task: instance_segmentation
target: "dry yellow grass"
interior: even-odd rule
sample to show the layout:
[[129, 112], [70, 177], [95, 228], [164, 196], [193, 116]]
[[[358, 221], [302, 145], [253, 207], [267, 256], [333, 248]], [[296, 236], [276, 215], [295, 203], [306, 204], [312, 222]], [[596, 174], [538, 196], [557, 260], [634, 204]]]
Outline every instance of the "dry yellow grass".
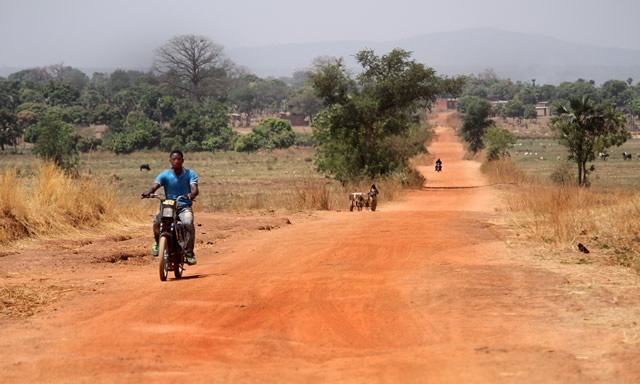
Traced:
[[586, 242], [590, 245], [612, 252], [614, 258], [618, 263], [640, 271], [640, 221], [636, 219], [640, 214], [640, 194], [631, 189], [604, 189], [582, 188], [572, 185], [556, 185], [527, 175], [516, 167], [508, 160], [491, 162], [484, 165], [483, 169], [493, 183], [508, 183], [516, 185], [505, 194], [507, 206], [517, 226], [525, 230], [529, 235], [530, 239], [563, 247], [575, 247], [578, 242]]
[[140, 210], [130, 207], [126, 199], [118, 200], [115, 193], [108, 184], [84, 177], [73, 178], [65, 174], [53, 165], [39, 163], [35, 168], [35, 176], [20, 178], [15, 169], [6, 169], [0, 173], [0, 244], [26, 237], [41, 237], [45, 238], [70, 237], [80, 234], [85, 230], [98, 227], [118, 229], [120, 224], [140, 222]]

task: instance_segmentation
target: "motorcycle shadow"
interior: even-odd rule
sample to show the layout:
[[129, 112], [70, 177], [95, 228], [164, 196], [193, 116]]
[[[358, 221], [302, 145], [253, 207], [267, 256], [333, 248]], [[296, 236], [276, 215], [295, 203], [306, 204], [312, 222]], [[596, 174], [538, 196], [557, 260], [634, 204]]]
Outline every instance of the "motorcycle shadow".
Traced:
[[178, 281], [185, 280], [198, 279], [205, 278], [211, 276], [208, 274], [196, 274], [194, 275], [183, 275], [180, 279], [172, 278], [171, 281]]

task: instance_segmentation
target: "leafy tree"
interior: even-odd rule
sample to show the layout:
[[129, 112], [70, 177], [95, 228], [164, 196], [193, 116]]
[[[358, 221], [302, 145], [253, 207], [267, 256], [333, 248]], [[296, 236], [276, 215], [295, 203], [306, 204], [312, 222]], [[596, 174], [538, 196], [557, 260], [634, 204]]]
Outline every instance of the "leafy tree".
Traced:
[[511, 80], [499, 80], [494, 83], [488, 87], [488, 96], [495, 99], [500, 100], [511, 100], [515, 95], [517, 91], [517, 87], [513, 83]]
[[568, 149], [569, 153], [568, 159], [576, 162], [578, 166], [578, 185], [583, 186], [588, 185], [588, 173], [596, 168], [592, 167], [587, 168], [587, 163], [595, 160], [596, 153], [604, 150], [614, 145], [619, 146], [631, 137], [625, 126], [625, 119], [623, 114], [617, 111], [610, 105], [595, 105], [588, 96], [582, 98], [570, 98], [568, 105], [558, 107], [556, 116], [552, 118], [552, 126], [559, 135], [559, 142]]
[[407, 151], [399, 151], [391, 142], [394, 138], [407, 139], [415, 121], [414, 116], [417, 111], [430, 106], [435, 100], [437, 93], [458, 92], [462, 87], [455, 80], [438, 78], [433, 69], [411, 60], [409, 52], [399, 49], [395, 49], [385, 55], [379, 57], [371, 50], [364, 50], [354, 55], [364, 70], [353, 80], [340, 59], [319, 63], [311, 76], [311, 84], [324, 105], [324, 109], [316, 115], [314, 135], [317, 141], [315, 164], [320, 171], [333, 175], [341, 181], [353, 180], [363, 177], [372, 178], [402, 170], [408, 163]]
[[601, 90], [602, 100], [603, 100], [617, 107], [625, 107], [633, 97], [633, 93], [626, 82], [621, 80], [609, 80], [602, 84]]
[[537, 119], [538, 116], [537, 113], [535, 106], [530, 104], [528, 104], [524, 106], [523, 117], [526, 119]]
[[175, 116], [177, 112], [177, 108], [176, 101], [173, 97], [169, 96], [162, 96], [157, 102], [157, 108], [159, 113], [160, 123], [171, 120]]
[[20, 90], [20, 93], [19, 100], [23, 103], [31, 102], [36, 103], [44, 103], [45, 101], [42, 92], [29, 88], [25, 87]]
[[483, 139], [487, 146], [487, 160], [496, 160], [509, 155], [508, 149], [516, 142], [515, 138], [509, 130], [493, 126], [488, 128], [485, 132]]
[[40, 157], [45, 160], [54, 162], [57, 166], [67, 171], [72, 171], [78, 166], [78, 152], [77, 145], [80, 137], [73, 131], [73, 126], [62, 121], [56, 113], [46, 113], [35, 127], [37, 134], [37, 138], [33, 147], [33, 152]]
[[637, 97], [633, 99], [630, 104], [631, 104], [630, 109], [632, 114], [636, 116], [640, 116], [640, 97]]
[[512, 118], [524, 118], [525, 107], [524, 103], [518, 98], [515, 98], [507, 103], [504, 108], [504, 112], [505, 116]]
[[208, 83], [225, 76], [230, 66], [230, 62], [223, 53], [223, 47], [203, 36], [189, 35], [181, 35], [173, 38], [163, 46], [157, 49], [154, 65], [157, 72], [163, 75], [166, 83], [190, 96], [192, 102], [199, 103], [205, 93]]
[[0, 150], [4, 151], [6, 146], [17, 146], [17, 140], [20, 136], [22, 132], [18, 123], [15, 115], [8, 110], [4, 108], [0, 108]]
[[44, 85], [53, 80], [54, 79], [51, 73], [45, 68], [37, 67], [39, 68], [35, 68], [25, 69], [9, 75], [8, 79], [23, 83], [28, 83], [35, 84]]
[[92, 150], [97, 148], [102, 145], [102, 139], [94, 137], [82, 137], [79, 141], [77, 147], [77, 148], [80, 152], [85, 153], [89, 152]]
[[32, 128], [36, 125], [49, 109], [47, 105], [40, 103], [23, 103], [16, 108], [16, 115], [17, 123], [20, 128], [25, 134], [25, 142], [34, 143], [37, 135], [37, 132]]
[[117, 154], [130, 153], [136, 150], [149, 149], [155, 148], [159, 146], [161, 133], [159, 125], [155, 122], [151, 120], [142, 112], [137, 111], [129, 113], [125, 122], [123, 129], [118, 131], [110, 130], [106, 142], [106, 146], [111, 149]]
[[89, 124], [91, 119], [89, 112], [84, 107], [77, 105], [61, 109], [61, 114], [63, 121], [74, 125], [78, 125], [85, 126]]
[[115, 94], [121, 91], [123, 91], [131, 88], [133, 85], [128, 73], [122, 69], [116, 69], [108, 78], [107, 83], [107, 88], [111, 94]]
[[76, 103], [80, 97], [80, 93], [68, 83], [60, 81], [50, 81], [43, 89], [43, 95], [47, 104], [54, 106], [64, 106], [62, 107], [70, 106]]
[[274, 112], [278, 112], [284, 110], [285, 103], [290, 93], [289, 86], [281, 80], [275, 79], [266, 79], [258, 84], [258, 93], [261, 104], [263, 110]]
[[260, 78], [254, 75], [244, 75], [235, 81], [235, 85], [231, 91], [229, 97], [231, 101], [235, 106], [235, 110], [240, 113], [244, 113], [251, 117], [262, 108], [258, 87], [258, 85], [261, 80]]
[[484, 148], [483, 138], [487, 128], [493, 125], [493, 121], [489, 118], [491, 111], [491, 104], [484, 100], [474, 96], [469, 96], [466, 101], [466, 106], [463, 115], [463, 125], [461, 128], [461, 133], [463, 138], [468, 144], [470, 149], [474, 154]]
[[124, 122], [124, 117], [121, 111], [114, 107], [108, 104], [98, 104], [92, 112], [90, 119], [93, 124], [103, 125], [107, 125], [111, 128], [116, 129], [116, 130], [122, 127]]
[[235, 131], [228, 127], [226, 113], [224, 106], [209, 99], [204, 99], [200, 105], [194, 108], [181, 110], [171, 121], [170, 127], [162, 130], [161, 148], [167, 150], [178, 148], [182, 148], [191, 151], [209, 150], [210, 151], [232, 149], [236, 136]]
[[266, 149], [287, 148], [294, 144], [295, 140], [295, 135], [288, 120], [276, 118], [267, 118], [260, 123], [252, 132], [239, 138], [236, 143], [235, 150], [244, 152], [253, 151], [260, 149]]
[[11, 112], [15, 111], [18, 106], [22, 103], [21, 94], [21, 86], [20, 82], [14, 81], [0, 81], [0, 108], [3, 108]]
[[107, 98], [105, 93], [94, 87], [88, 89], [80, 96], [79, 103], [87, 109], [90, 110], [95, 110], [98, 106], [98, 105], [106, 103]]
[[555, 85], [545, 84], [537, 88], [538, 101], [545, 101], [547, 102], [552, 100], [555, 99], [556, 89]]
[[290, 95], [288, 101], [289, 109], [292, 113], [304, 115], [308, 117], [311, 124], [313, 124], [313, 116], [322, 109], [322, 102], [314, 93], [310, 87], [304, 87], [297, 90], [297, 91]]
[[563, 103], [567, 101], [571, 98], [576, 98], [580, 99], [586, 96], [595, 101], [599, 101], [600, 97], [594, 81], [587, 81], [580, 79], [575, 82], [562, 82], [556, 89], [556, 99]]
[[489, 86], [480, 79], [473, 75], [468, 76], [464, 76], [465, 84], [462, 93], [465, 97], [468, 96], [474, 96], [484, 98], [488, 97], [490, 93]]
[[311, 72], [310, 70], [298, 70], [293, 73], [293, 74], [290, 80], [289, 85], [294, 89], [302, 88], [303, 87], [307, 85]]
[[537, 99], [536, 88], [535, 88], [531, 86], [523, 86], [520, 90], [515, 97], [519, 99], [523, 104], [527, 105], [529, 104], [534, 105], [536, 104], [538, 100]]
[[83, 91], [89, 82], [88, 76], [83, 72], [78, 69], [67, 66], [61, 68], [59, 80], [63, 81], [71, 85], [75, 89], [79, 92]]
[[120, 91], [114, 95], [111, 102], [111, 106], [117, 108], [120, 113], [124, 116], [126, 116], [130, 113], [138, 109], [139, 104], [141, 96], [139, 90], [134, 88], [128, 88]]

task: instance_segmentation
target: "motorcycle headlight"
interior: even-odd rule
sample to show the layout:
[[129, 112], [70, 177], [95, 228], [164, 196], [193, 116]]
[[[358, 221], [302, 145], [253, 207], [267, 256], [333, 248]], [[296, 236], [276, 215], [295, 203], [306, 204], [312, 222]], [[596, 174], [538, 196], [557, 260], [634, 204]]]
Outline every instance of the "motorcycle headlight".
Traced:
[[162, 217], [168, 218], [172, 218], [173, 216], [173, 207], [163, 207], [162, 212]]

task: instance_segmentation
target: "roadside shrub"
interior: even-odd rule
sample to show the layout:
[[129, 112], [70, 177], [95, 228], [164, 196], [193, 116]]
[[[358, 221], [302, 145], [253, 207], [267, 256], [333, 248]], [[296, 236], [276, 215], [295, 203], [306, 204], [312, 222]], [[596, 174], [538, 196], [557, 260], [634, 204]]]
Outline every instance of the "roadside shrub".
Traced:
[[515, 144], [515, 138], [509, 130], [502, 128], [490, 127], [485, 131], [483, 139], [486, 145], [487, 151], [487, 160], [493, 161], [509, 155], [508, 150], [511, 145]]
[[314, 138], [312, 133], [307, 133], [295, 132], [295, 136], [294, 145], [304, 147], [312, 147], [316, 145], [316, 141]]
[[80, 152], [85, 153], [86, 153], [97, 148], [102, 145], [102, 139], [94, 137], [84, 137], [79, 140], [77, 147]]
[[575, 173], [571, 163], [564, 161], [557, 165], [550, 175], [550, 179], [553, 183], [561, 185], [570, 185], [575, 184]]
[[57, 166], [66, 171], [71, 171], [77, 168], [79, 159], [77, 145], [80, 138], [74, 131], [73, 127], [69, 124], [65, 123], [56, 115], [52, 113], [47, 113], [33, 129], [36, 139], [33, 148], [33, 153], [46, 161], [51, 161]]

